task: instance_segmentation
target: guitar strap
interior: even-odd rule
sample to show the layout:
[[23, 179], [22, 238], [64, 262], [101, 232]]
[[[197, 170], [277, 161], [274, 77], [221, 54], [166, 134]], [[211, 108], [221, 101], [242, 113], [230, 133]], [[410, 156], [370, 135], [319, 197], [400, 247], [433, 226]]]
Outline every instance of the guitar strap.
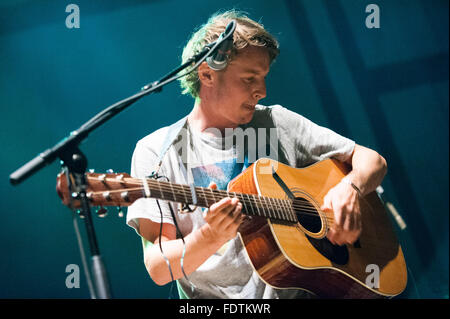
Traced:
[[169, 126], [169, 128], [164, 141], [160, 150], [159, 155], [158, 163], [155, 170], [153, 174], [158, 174], [159, 171], [162, 165], [163, 160], [167, 152], [172, 145], [182, 137], [179, 133], [180, 133], [183, 128], [186, 128], [187, 120], [187, 116], [186, 116], [175, 123]]
[[[165, 156], [171, 146], [183, 139], [184, 136], [185, 140], [181, 142], [187, 142], [187, 136], [184, 134], [179, 134], [184, 128], [187, 133], [187, 115], [169, 127], [165, 138], [159, 153], [158, 163], [154, 172], [152, 172], [152, 176], [159, 176], [158, 174]], [[183, 151], [188, 149], [182, 146], [178, 150], [179, 159], [180, 165], [180, 169], [184, 176], [185, 182], [190, 185], [191, 193], [193, 201], [193, 205], [197, 205], [197, 197], [195, 191], [195, 187], [192, 180], [190, 183], [187, 173], [187, 156], [186, 151], [183, 155]]]
[[[170, 126], [167, 133], [159, 153], [158, 163], [156, 168], [152, 175], [158, 178], [158, 173], [162, 165], [162, 163], [167, 152], [173, 144], [179, 141], [183, 136], [180, 132], [184, 128], [186, 128], [187, 122], [187, 116], [186, 116]], [[185, 272], [183, 267], [186, 248], [185, 242], [183, 236], [180, 231], [178, 225], [176, 218], [171, 206], [169, 204], [171, 215], [178, 233], [182, 239], [183, 245], [183, 250], [180, 262], [182, 271], [184, 276], [191, 286], [192, 292], [196, 286], [189, 280], [189, 279]], [[170, 271], [173, 280], [170, 264], [167, 258], [163, 254]], [[181, 152], [183, 148], [181, 148], [177, 151], [181, 158], [182, 155]], [[184, 163], [182, 159], [180, 166], [184, 168]], [[185, 177], [187, 182], [187, 177], [185, 172]], [[195, 193], [193, 193], [193, 198], [195, 198]], [[161, 251], [162, 253], [162, 247], [160, 247]], [[192, 186], [191, 189], [192, 192]]]

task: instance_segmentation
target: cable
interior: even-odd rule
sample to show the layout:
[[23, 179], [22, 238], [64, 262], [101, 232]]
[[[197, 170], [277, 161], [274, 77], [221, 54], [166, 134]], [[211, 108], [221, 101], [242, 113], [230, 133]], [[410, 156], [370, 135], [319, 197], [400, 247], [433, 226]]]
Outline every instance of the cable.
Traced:
[[191, 290], [193, 291], [196, 287], [189, 279], [186, 273], [185, 273], [183, 264], [184, 262], [184, 258], [186, 250], [186, 244], [184, 240], [184, 238], [179, 228], [171, 205], [169, 205], [169, 208], [177, 231], [180, 235], [181, 239], [183, 243], [183, 249], [182, 256], [180, 260], [181, 269], [184, 276], [191, 286]]
[[77, 219], [77, 215], [74, 211], [73, 214], [73, 222], [76, 235], [79, 248], [82, 262], [88, 286], [89, 291], [91, 296], [91, 299], [96, 299], [95, 291], [93, 285], [92, 280], [90, 274], [88, 270], [89, 269], [86, 260], [86, 258], [83, 246], [82, 240], [78, 226]]
[[[93, 286], [91, 277], [86, 259], [86, 256], [84, 251], [84, 247], [81, 236], [77, 221], [77, 214], [73, 206], [73, 200], [72, 196], [69, 196], [70, 200], [69, 206], [72, 211], [73, 223], [79, 249], [83, 266], [84, 271], [86, 278], [91, 299], [96, 299], [95, 290]], [[63, 170], [66, 176], [68, 188], [71, 193], [72, 185], [67, 167], [64, 167]]]
[[[183, 275], [188, 282], [191, 286], [192, 292], [196, 287], [189, 279], [186, 273], [185, 274], [183, 263], [186, 250], [186, 244], [184, 238], [180, 229], [179, 228], [172, 206], [168, 204], [172, 219], [173, 219], [176, 230], [180, 237], [183, 243], [183, 250], [182, 255], [180, 261], [181, 268]], [[160, 205], [159, 200], [155, 199], [157, 203], [158, 207], [160, 211], [161, 223], [160, 221], [159, 243], [160, 251], [168, 266], [172, 282], [174, 282], [173, 274], [169, 259], [165, 256], [162, 247], [161, 239], [162, 237], [163, 213]], [[170, 183], [169, 179], [165, 176], [160, 176], [154, 172], [148, 177], [157, 180], [161, 178], [165, 178]], [[173, 286], [171, 286], [169, 294], [170, 296], [172, 290]]]
[[171, 278], [171, 282], [172, 281], [174, 280], [173, 273], [171, 268], [169, 259], [166, 257], [163, 251], [162, 246], [161, 240], [162, 236], [163, 217], [162, 209], [161, 208], [158, 200], [156, 200], [158, 206], [160, 211], [161, 220], [160, 227], [159, 240], [159, 244], [160, 250], [168, 266]]

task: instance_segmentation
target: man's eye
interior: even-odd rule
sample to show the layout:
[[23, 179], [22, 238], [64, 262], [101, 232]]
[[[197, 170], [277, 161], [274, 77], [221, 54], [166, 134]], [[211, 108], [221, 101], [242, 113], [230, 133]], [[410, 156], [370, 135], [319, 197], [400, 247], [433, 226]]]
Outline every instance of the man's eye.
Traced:
[[254, 78], [252, 77], [248, 78], [245, 78], [244, 81], [248, 83], [249, 83], [253, 82]]

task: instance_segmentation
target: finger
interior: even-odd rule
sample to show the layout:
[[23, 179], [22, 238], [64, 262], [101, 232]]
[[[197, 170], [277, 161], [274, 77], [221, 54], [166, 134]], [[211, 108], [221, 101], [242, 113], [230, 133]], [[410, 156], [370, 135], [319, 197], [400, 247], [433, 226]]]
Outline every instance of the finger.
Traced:
[[235, 208], [230, 215], [232, 219], [231, 222], [233, 223], [237, 223], [241, 218], [242, 220], [242, 213], [241, 215], [242, 208], [242, 204], [240, 203], [238, 203]]
[[342, 234], [337, 234], [334, 238], [334, 244], [337, 245], [341, 246], [347, 243], [347, 241], [343, 236]]
[[361, 216], [358, 216], [357, 221], [357, 226], [356, 226], [360, 234], [362, 231], [362, 220]]
[[225, 208], [226, 207], [231, 205], [232, 199], [228, 197], [224, 197], [226, 198], [223, 198], [217, 202], [211, 205], [210, 208], [211, 211], [217, 212]]
[[355, 208], [357, 209], [353, 211], [351, 215], [351, 218], [350, 231], [357, 233], [358, 235], [358, 237], [360, 233], [362, 228], [361, 213], [359, 210], [359, 208]]
[[213, 204], [209, 207], [205, 214], [204, 218], [208, 217], [209, 220], [213, 219], [216, 216], [220, 214], [220, 212], [223, 208], [224, 207], [230, 204], [231, 200], [230, 198], [224, 198], [220, 200], [220, 201]]
[[210, 182], [209, 186], [208, 187], [208, 188], [213, 189], [217, 189], [217, 184], [214, 182]]
[[330, 243], [334, 244], [334, 240], [332, 230], [329, 230], [326, 237], [327, 237], [327, 238], [330, 242]]
[[227, 225], [225, 225], [225, 229], [228, 230], [236, 228], [242, 223], [244, 215], [241, 213], [242, 209], [242, 204], [240, 203], [238, 203], [236, 207], [230, 215], [229, 214], [230, 218], [227, 219]]
[[222, 211], [223, 214], [228, 215], [234, 217], [235, 212], [238, 206], [242, 207], [242, 205], [237, 198], [232, 198], [229, 206], [224, 207]]
[[327, 237], [329, 241], [333, 244], [336, 244], [336, 231], [333, 226], [333, 228], [329, 229], [328, 234], [327, 232]]
[[334, 204], [333, 206], [334, 222], [334, 226], [341, 228], [343, 228], [343, 225], [345, 221], [345, 214], [341, 206]]
[[239, 202], [240, 201], [236, 198], [228, 198], [228, 200], [226, 202], [227, 204], [221, 206], [222, 211], [225, 213], [232, 213], [234, 209], [235, 209]]
[[234, 218], [234, 220], [240, 219], [242, 210], [242, 203], [238, 202], [234, 211], [233, 210], [233, 215], [232, 215]]
[[342, 206], [341, 207], [339, 201], [335, 199], [333, 200], [332, 196], [328, 195], [324, 196], [324, 201], [321, 207], [321, 210], [325, 211], [332, 212], [334, 216], [334, 222], [336, 226], [342, 227], [343, 223], [345, 219], [344, 218]]
[[242, 208], [242, 204], [238, 203], [237, 202], [236, 206], [230, 206], [233, 208], [229, 211], [223, 210], [218, 213], [219, 214], [213, 218], [215, 219], [211, 221], [212, 224], [217, 227], [223, 231], [228, 231], [232, 228], [229, 227], [235, 228], [236, 226], [236, 220], [240, 218], [240, 213]]
[[211, 218], [218, 218], [219, 222], [225, 218], [226, 218], [229, 213], [233, 211], [238, 202], [238, 200], [227, 197], [222, 199], [218, 202], [214, 204], [210, 207], [210, 214]]
[[355, 214], [350, 212], [345, 214], [343, 224], [343, 230], [347, 232], [352, 231], [355, 227]]
[[332, 244], [341, 246], [342, 245], [346, 243], [345, 235], [342, 230], [341, 228], [334, 228], [330, 229], [327, 235], [328, 240], [332, 243]]
[[343, 234], [342, 239], [342, 243], [345, 244], [352, 244], [356, 242], [359, 237], [360, 233], [358, 230], [353, 230], [353, 231]]
[[331, 200], [330, 196], [325, 196], [324, 199], [324, 201], [321, 207], [321, 210], [326, 211], [332, 211], [333, 209]]

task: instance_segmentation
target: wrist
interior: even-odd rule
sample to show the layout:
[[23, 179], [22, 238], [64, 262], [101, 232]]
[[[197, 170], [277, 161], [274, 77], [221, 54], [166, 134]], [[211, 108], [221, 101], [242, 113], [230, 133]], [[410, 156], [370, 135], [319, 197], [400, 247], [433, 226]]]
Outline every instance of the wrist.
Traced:
[[341, 183], [347, 184], [348, 185], [352, 187], [358, 194], [358, 195], [362, 197], [363, 195], [362, 191], [361, 191], [360, 187], [359, 187], [354, 183], [349, 175], [348, 175], [341, 179]]
[[205, 223], [207, 224], [205, 224], [199, 228], [199, 234], [201, 238], [200, 240], [205, 243], [212, 246], [218, 246], [219, 248], [228, 240], [222, 240], [222, 238], [215, 233], [211, 228], [209, 224]]

